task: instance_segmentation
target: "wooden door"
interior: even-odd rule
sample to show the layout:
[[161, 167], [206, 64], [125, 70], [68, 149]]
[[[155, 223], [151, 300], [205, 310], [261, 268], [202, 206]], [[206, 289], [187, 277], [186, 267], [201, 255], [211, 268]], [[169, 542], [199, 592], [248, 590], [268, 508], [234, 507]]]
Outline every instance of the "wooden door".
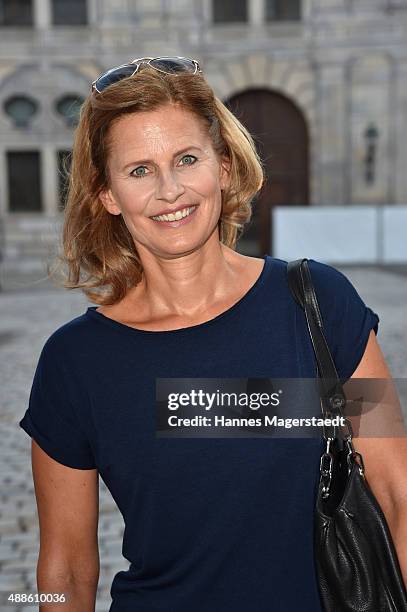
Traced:
[[245, 126], [254, 138], [260, 156], [264, 164], [267, 180], [261, 191], [255, 198], [253, 204], [253, 219], [238, 243], [238, 250], [243, 253], [258, 256], [268, 253], [272, 254], [272, 207], [278, 205], [309, 205], [309, 197], [308, 129], [303, 114], [293, 102], [281, 94], [269, 90], [255, 89], [238, 94], [225, 101], [225, 104]]

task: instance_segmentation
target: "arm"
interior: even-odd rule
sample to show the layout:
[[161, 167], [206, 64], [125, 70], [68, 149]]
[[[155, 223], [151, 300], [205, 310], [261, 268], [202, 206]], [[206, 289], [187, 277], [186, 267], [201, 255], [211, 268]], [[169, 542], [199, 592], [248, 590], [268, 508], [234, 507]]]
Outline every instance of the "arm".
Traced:
[[40, 546], [37, 569], [37, 584], [38, 592], [51, 593], [65, 593], [67, 600], [65, 604], [58, 603], [39, 607], [40, 612], [94, 612], [99, 572], [99, 557], [97, 533], [98, 523], [98, 473], [96, 469], [74, 469], [57, 462], [45, 453], [33, 439], [32, 444], [32, 463], [34, 484], [38, 510], [40, 533]]
[[[357, 437], [353, 438], [354, 449], [362, 454], [364, 461], [366, 478], [385, 515], [396, 549], [405, 583], [407, 584], [407, 436], [401, 437]], [[391, 379], [391, 375], [373, 330], [372, 330], [362, 359], [351, 378], [370, 378]]]

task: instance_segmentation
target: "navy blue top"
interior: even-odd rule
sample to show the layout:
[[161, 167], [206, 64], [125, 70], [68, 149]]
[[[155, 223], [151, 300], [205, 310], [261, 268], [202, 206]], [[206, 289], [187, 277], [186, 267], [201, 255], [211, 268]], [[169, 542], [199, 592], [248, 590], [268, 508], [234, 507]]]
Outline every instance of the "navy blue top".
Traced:
[[[55, 330], [44, 344], [35, 373], [28, 408], [19, 424], [54, 460], [71, 467], [83, 469], [97, 468], [123, 515], [125, 527], [122, 551], [129, 565], [115, 575], [111, 589], [113, 601], [109, 612], [192, 612], [254, 611], [259, 612], [321, 612], [313, 559], [313, 509], [318, 480], [322, 438], [159, 438], [155, 436], [155, 377], [302, 377], [315, 377], [315, 360], [303, 310], [293, 300], [288, 287], [285, 261], [266, 255], [264, 267], [257, 281], [242, 298], [226, 311], [202, 324], [168, 331], [139, 330], [113, 320], [96, 311], [96, 305]], [[371, 328], [377, 333], [379, 316], [366, 306], [347, 277], [331, 266], [311, 259], [309, 265], [316, 289], [328, 342], [340, 377], [348, 380], [361, 360]]]

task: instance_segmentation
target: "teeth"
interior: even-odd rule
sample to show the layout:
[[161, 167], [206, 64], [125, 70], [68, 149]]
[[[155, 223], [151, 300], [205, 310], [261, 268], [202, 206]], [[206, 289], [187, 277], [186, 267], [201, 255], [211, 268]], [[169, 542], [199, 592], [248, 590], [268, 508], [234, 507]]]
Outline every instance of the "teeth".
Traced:
[[174, 221], [179, 220], [189, 215], [196, 208], [196, 204], [195, 206], [190, 207], [180, 210], [175, 213], [171, 213], [163, 215], [155, 216], [152, 217], [152, 219], [160, 221]]

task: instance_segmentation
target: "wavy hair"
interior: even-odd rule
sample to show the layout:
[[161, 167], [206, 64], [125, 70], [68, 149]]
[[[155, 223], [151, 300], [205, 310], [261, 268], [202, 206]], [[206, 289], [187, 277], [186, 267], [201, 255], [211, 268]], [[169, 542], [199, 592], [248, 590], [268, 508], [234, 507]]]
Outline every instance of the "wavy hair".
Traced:
[[79, 121], [75, 129], [62, 231], [62, 245], [57, 257], [58, 265], [63, 264], [67, 267], [62, 286], [69, 289], [80, 288], [92, 302], [102, 305], [118, 303], [141, 279], [143, 270], [137, 249], [121, 215], [110, 214], [100, 200], [100, 192], [110, 186], [107, 162], [109, 151], [109, 129], [113, 122], [125, 114], [154, 110], [166, 104], [174, 104], [192, 112], [207, 128], [215, 151], [220, 158], [226, 156], [230, 163], [230, 186], [222, 192], [222, 207], [218, 225], [220, 242], [233, 249], [252, 215], [252, 200], [265, 182], [263, 166], [250, 133], [215, 95], [211, 87], [202, 75], [179, 74], [175, 76], [162, 73], [147, 66], [131, 77], [115, 83], [101, 93], [91, 92], [80, 108]]

